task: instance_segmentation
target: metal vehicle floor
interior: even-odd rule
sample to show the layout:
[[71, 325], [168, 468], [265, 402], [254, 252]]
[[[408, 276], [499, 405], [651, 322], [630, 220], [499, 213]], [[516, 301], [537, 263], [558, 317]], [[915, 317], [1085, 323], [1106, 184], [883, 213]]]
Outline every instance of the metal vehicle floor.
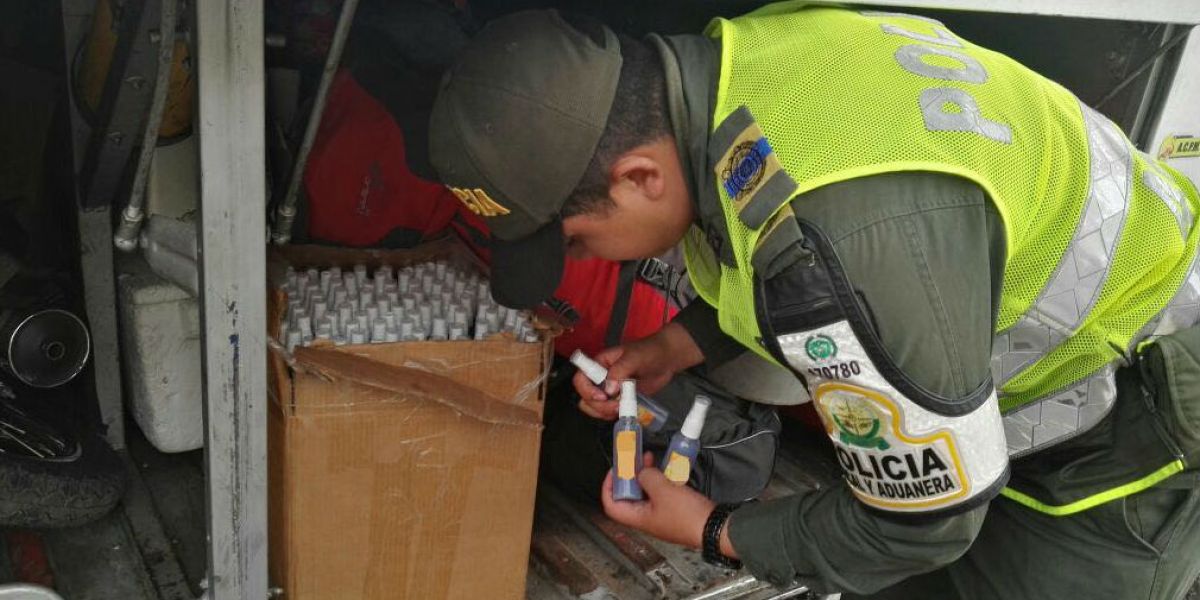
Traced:
[[[103, 519], [82, 527], [40, 531], [0, 530], [0, 583], [23, 582], [54, 588], [67, 600], [191, 600], [202, 595], [207, 551], [204, 527], [204, 485], [200, 452], [166, 455], [154, 450], [131, 422], [127, 430], [131, 486], [121, 506]], [[801, 587], [785, 590], [774, 589], [743, 573], [714, 568], [701, 561], [700, 553], [650, 538], [609, 521], [597, 507], [570, 498], [545, 481], [539, 488], [527, 585], [526, 600], [771, 600], [820, 598]], [[801, 488], [817, 488], [837, 483], [839, 470], [817, 436], [799, 434], [785, 435], [775, 467], [775, 474], [763, 498], [777, 497]], [[1200, 600], [1200, 582], [1185, 599]]]
[[[118, 509], [101, 520], [81, 527], [36, 532], [9, 530], [0, 533], [7, 552], [0, 552], [0, 583], [22, 581], [54, 588], [67, 600], [187, 600], [200, 596], [205, 572], [204, 487], [200, 451], [170, 455], [155, 451], [132, 423], [128, 423], [128, 461], [132, 486]], [[539, 489], [527, 589], [528, 600], [603, 599], [636, 600], [662, 599], [757, 600], [810, 597], [804, 589], [776, 590], [745, 574], [718, 569], [703, 562], [697, 552], [658, 541], [611, 522], [595, 506], [573, 501], [545, 481]], [[781, 451], [775, 476], [765, 496], [782, 495], [800, 486], [827, 485], [836, 474], [834, 464], [800, 463], [796, 457], [803, 450], [788, 446]]]
[[[606, 518], [598, 506], [569, 498], [550, 483], [543, 481], [539, 488], [527, 589], [527, 600], [607, 599], [632, 600], [724, 600], [728, 599], [771, 600], [790, 598], [818, 598], [802, 587], [781, 590], [760, 582], [745, 572], [724, 570], [704, 563], [699, 552], [660, 541], [617, 524]], [[774, 476], [761, 498], [766, 499], [790, 494], [797, 490], [823, 487], [837, 482], [840, 471], [818, 437], [800, 434], [785, 436], [776, 461]]]

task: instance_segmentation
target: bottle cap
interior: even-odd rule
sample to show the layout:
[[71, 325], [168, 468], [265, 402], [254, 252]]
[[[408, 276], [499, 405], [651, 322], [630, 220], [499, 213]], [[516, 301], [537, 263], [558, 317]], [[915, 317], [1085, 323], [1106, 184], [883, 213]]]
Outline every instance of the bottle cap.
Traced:
[[570, 362], [583, 372], [588, 379], [597, 385], [602, 385], [607, 377], [607, 370], [601, 365], [589, 357], [580, 350], [576, 349], [570, 357]]
[[296, 322], [297, 328], [305, 335], [312, 335], [312, 320], [310, 316], [305, 315], [297, 316]]
[[432, 328], [431, 339], [444, 340], [447, 338], [447, 328], [445, 319], [438, 317], [434, 317], [432, 320]]
[[619, 418], [632, 417], [636, 418], [638, 413], [637, 403], [636, 380], [627, 379], [621, 381], [621, 392], [619, 404]]
[[293, 351], [295, 347], [302, 344], [303, 336], [301, 331], [298, 327], [292, 326], [294, 327], [289, 327], [286, 333], [286, 347], [289, 352]]
[[698, 439], [702, 431], [705, 421], [708, 409], [711, 404], [711, 400], [706, 396], [702, 395], [696, 395], [693, 404], [686, 417], [680, 432], [686, 437], [692, 439]]

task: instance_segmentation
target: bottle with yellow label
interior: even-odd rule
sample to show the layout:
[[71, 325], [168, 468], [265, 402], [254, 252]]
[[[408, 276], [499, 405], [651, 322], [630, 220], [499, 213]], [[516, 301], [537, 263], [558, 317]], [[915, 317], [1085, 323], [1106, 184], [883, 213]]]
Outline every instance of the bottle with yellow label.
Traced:
[[621, 384], [621, 392], [618, 411], [618, 419], [614, 426], [613, 473], [613, 500], [624, 500], [639, 501], [643, 499], [642, 491], [636, 478], [641, 469], [642, 460], [643, 432], [637, 416], [637, 405], [636, 382], [632, 380], [623, 380]]
[[673, 436], [662, 462], [662, 469], [667, 479], [677, 485], [686, 485], [689, 479], [691, 469], [700, 448], [699, 438], [702, 432], [708, 409], [712, 401], [704, 395], [697, 395], [680, 431]]

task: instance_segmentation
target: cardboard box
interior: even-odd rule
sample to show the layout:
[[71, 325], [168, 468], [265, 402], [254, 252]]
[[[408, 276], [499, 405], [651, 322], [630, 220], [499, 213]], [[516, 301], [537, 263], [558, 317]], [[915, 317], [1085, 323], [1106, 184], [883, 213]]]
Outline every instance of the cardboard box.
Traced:
[[[269, 471], [270, 509], [270, 572], [272, 584], [283, 588], [287, 600], [360, 599], [523, 598], [533, 515], [545, 380], [551, 354], [551, 343], [518, 343], [504, 338], [483, 341], [419, 342], [297, 349], [291, 357], [276, 347], [270, 359]], [[403, 265], [458, 253], [455, 245], [443, 242], [414, 252], [366, 252], [298, 247], [275, 253], [274, 262], [286, 261], [298, 266]], [[276, 290], [270, 301], [271, 323], [278, 324], [286, 299]]]

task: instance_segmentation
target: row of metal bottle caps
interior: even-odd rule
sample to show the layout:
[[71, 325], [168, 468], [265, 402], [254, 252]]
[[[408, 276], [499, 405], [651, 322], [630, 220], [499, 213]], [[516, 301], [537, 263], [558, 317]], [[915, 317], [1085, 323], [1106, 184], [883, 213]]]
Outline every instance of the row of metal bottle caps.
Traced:
[[298, 345], [308, 345], [318, 340], [328, 340], [338, 345], [406, 341], [483, 339], [495, 333], [509, 332], [519, 341], [535, 342], [539, 339], [527, 313], [500, 306], [493, 302], [487, 282], [478, 275], [444, 262], [435, 262], [406, 267], [396, 271], [384, 265], [370, 275], [364, 265], [356, 265], [352, 271], [338, 268], [297, 270], [289, 268], [283, 288], [288, 298], [287, 324], [284, 338], [289, 350]]

